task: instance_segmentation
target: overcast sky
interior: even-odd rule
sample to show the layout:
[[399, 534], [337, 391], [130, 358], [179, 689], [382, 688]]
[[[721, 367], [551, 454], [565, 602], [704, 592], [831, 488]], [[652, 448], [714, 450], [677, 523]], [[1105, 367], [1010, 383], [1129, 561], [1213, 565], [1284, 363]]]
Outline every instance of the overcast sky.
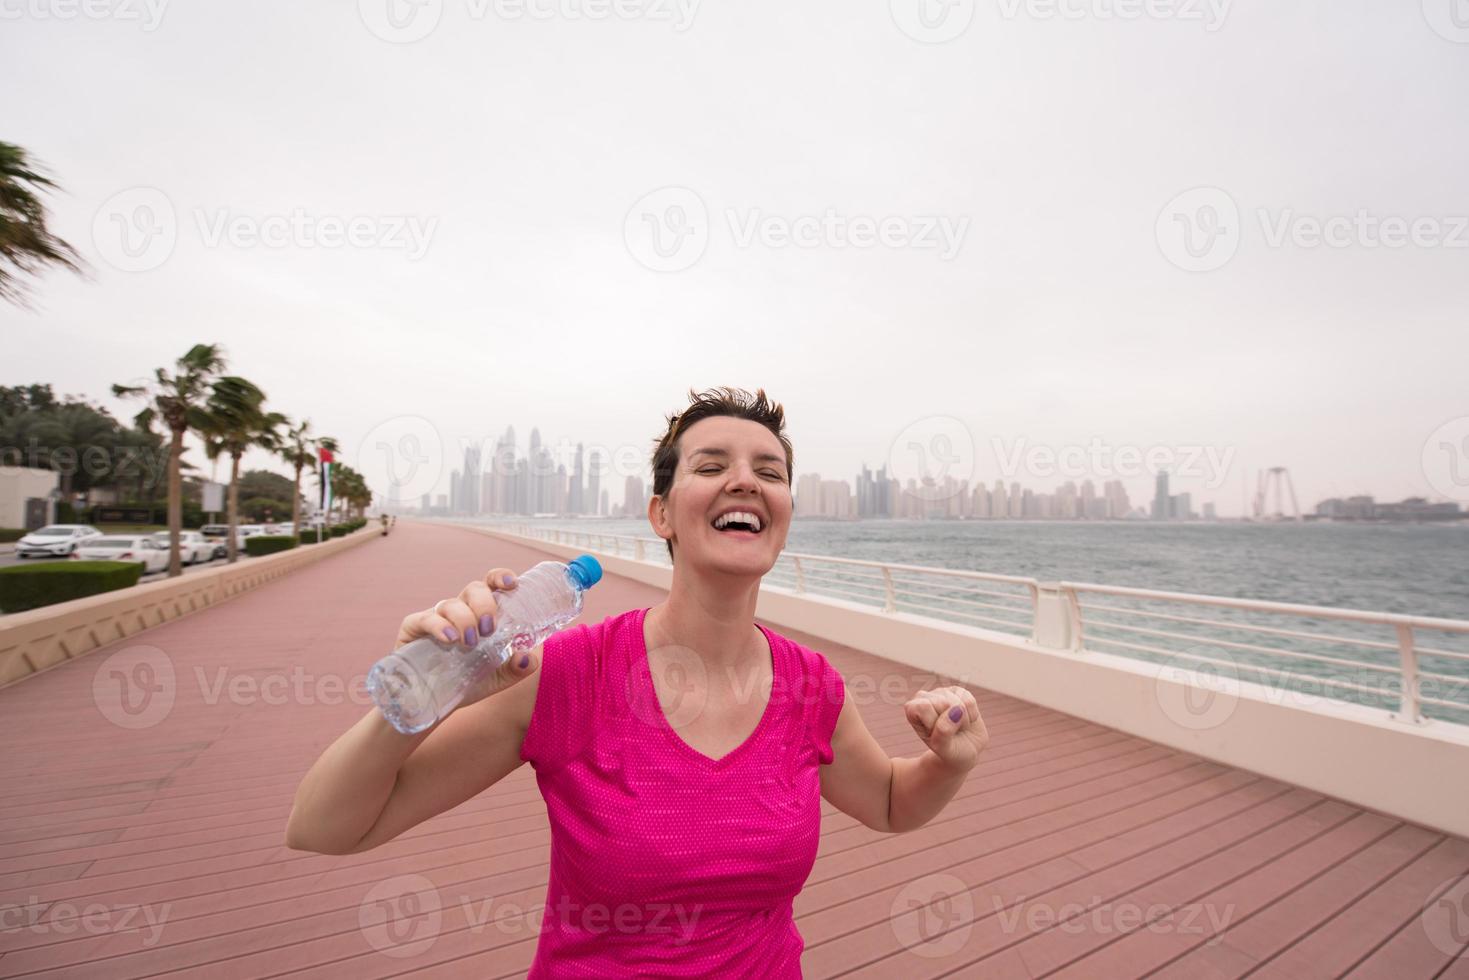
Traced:
[[[262, 385], [275, 407], [341, 439], [354, 466], [380, 472], [360, 447], [423, 448], [409, 491], [446, 490], [463, 445], [515, 431], [643, 453], [690, 386], [763, 386], [787, 407], [799, 475], [851, 478], [861, 461], [921, 473], [915, 443], [954, 474], [1048, 490], [1067, 478], [1123, 476], [1136, 504], [1151, 496], [1152, 478], [1127, 453], [1148, 452], [1195, 472], [1174, 484], [1234, 515], [1260, 466], [1288, 466], [1304, 508], [1331, 494], [1469, 496], [1469, 180], [1469, 28], [1449, 17], [1449, 0], [1296, 4], [1194, 0], [909, 0], [799, 3], [672, 0], [383, 0], [217, 4], [124, 0], [0, 0], [0, 139], [24, 145], [65, 188], [50, 200], [56, 229], [88, 258], [89, 279], [53, 271], [34, 285], [34, 310], [0, 307], [0, 383], [46, 382], [132, 414], [106, 393], [205, 341], [223, 343], [233, 369]], [[1047, 469], [1044, 452], [1069, 448], [1085, 471]]]

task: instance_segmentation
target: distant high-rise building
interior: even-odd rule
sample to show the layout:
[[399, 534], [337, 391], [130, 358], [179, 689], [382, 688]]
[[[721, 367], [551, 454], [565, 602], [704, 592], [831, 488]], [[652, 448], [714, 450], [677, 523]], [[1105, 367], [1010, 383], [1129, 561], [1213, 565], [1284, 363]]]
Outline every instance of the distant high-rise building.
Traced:
[[584, 502], [583, 498], [584, 488], [583, 445], [578, 442], [574, 458], [569, 490], [568, 509], [571, 514], [578, 515], [584, 513]]
[[602, 499], [600, 486], [601, 458], [599, 451], [593, 449], [589, 458], [590, 464], [587, 482], [586, 497], [586, 512], [595, 514], [602, 512]]
[[597, 513], [600, 517], [608, 514], [609, 503], [607, 489], [600, 490], [599, 503]]
[[1159, 471], [1155, 479], [1155, 494], [1152, 505], [1151, 517], [1155, 520], [1167, 520], [1170, 516], [1169, 478], [1167, 471]]
[[815, 473], [805, 473], [797, 479], [793, 517], [814, 517], [821, 516], [822, 494], [822, 481], [820, 475]]
[[1191, 503], [1191, 494], [1184, 492], [1172, 496], [1169, 501], [1169, 517], [1179, 520], [1189, 520], [1193, 518]]
[[628, 475], [625, 480], [623, 507], [623, 514], [627, 517], [637, 517], [646, 513], [648, 503], [642, 478], [636, 475]]
[[477, 515], [480, 511], [479, 493], [480, 489], [480, 447], [470, 446], [465, 449], [464, 462], [456, 511], [466, 515]]

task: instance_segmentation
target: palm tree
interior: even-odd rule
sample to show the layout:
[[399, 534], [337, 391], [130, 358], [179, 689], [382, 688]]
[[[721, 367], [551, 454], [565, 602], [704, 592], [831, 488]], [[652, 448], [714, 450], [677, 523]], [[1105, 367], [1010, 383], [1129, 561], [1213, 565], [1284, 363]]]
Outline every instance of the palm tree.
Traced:
[[345, 464], [334, 464], [332, 473], [333, 497], [343, 502], [346, 519], [362, 516], [362, 511], [371, 503], [372, 495], [360, 473]]
[[16, 277], [21, 273], [34, 275], [50, 263], [81, 273], [82, 264], [74, 248], [48, 230], [46, 210], [37, 192], [56, 189], [54, 182], [34, 168], [24, 148], [0, 141], [0, 298], [21, 305], [25, 304], [25, 289]]
[[208, 456], [212, 460], [225, 453], [232, 460], [227, 498], [227, 522], [229, 527], [227, 543], [227, 562], [232, 563], [237, 560], [238, 491], [240, 459], [247, 449], [258, 446], [272, 452], [278, 451], [280, 440], [279, 428], [287, 421], [284, 415], [264, 410], [265, 394], [255, 384], [241, 377], [227, 376], [216, 379], [206, 405], [202, 432]]
[[301, 501], [301, 475], [303, 470], [313, 466], [316, 458], [314, 447], [315, 442], [309, 435], [311, 424], [309, 419], [302, 419], [299, 424], [292, 426], [288, 420], [284, 423], [285, 431], [279, 453], [284, 460], [294, 468], [294, 491], [292, 499], [292, 525], [295, 534], [299, 535], [301, 531], [300, 519]]
[[182, 527], [182, 487], [181, 468], [184, 434], [191, 429], [200, 429], [207, 419], [204, 407], [210, 385], [225, 367], [224, 353], [218, 344], [197, 344], [177, 360], [173, 374], [162, 368], [156, 369], [154, 381], [149, 384], [133, 386], [112, 385], [114, 397], [142, 397], [149, 403], [135, 418], [134, 423], [140, 430], [149, 431], [155, 418], [161, 418], [171, 435], [168, 465], [168, 520], [170, 536], [169, 578], [181, 575], [180, 538]]

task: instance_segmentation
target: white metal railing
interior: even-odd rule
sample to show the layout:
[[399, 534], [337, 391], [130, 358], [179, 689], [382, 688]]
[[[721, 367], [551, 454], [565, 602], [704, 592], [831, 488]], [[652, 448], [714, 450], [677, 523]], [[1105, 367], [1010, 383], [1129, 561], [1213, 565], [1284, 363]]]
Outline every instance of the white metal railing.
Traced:
[[[1007, 633], [1032, 643], [1059, 636], [1073, 650], [1112, 653], [1151, 662], [1180, 662], [1303, 694], [1301, 685], [1320, 685], [1322, 697], [1395, 709], [1397, 719], [1422, 724], [1425, 715], [1469, 725], [1469, 621], [1072, 582], [1044, 584], [1027, 577], [784, 552], [766, 578], [766, 585], [793, 593], [835, 598], [870, 606], [888, 613], [910, 613]], [[663, 539], [514, 524], [493, 525], [514, 534], [669, 567], [670, 563]], [[1422, 633], [1442, 637], [1432, 647], [1421, 642]]]
[[[1319, 686], [1326, 697], [1377, 706], [1395, 706], [1398, 720], [1421, 724], [1425, 713], [1464, 724], [1469, 718], [1469, 621], [1062, 581], [1056, 586], [1070, 612], [1070, 645], [1073, 650], [1089, 649], [1153, 660], [1164, 658], [1296, 693]], [[1424, 633], [1440, 637], [1439, 645], [1425, 646], [1419, 637]], [[1205, 616], [1200, 611], [1219, 610], [1216, 616]]]

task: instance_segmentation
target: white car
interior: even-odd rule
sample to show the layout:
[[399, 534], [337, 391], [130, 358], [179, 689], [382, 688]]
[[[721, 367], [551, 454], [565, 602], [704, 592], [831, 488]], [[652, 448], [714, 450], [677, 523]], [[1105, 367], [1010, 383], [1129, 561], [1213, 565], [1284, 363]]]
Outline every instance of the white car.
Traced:
[[81, 542], [103, 535], [100, 530], [90, 525], [68, 524], [55, 524], [42, 527], [25, 535], [17, 543], [16, 552], [18, 559], [34, 556], [65, 557], [73, 553]]
[[[209, 562], [214, 558], [216, 544], [199, 532], [185, 530], [180, 533], [180, 560], [183, 565], [189, 565], [201, 562]], [[170, 532], [154, 532], [151, 536], [154, 542], [167, 553], [170, 546]]]
[[167, 571], [169, 556], [167, 545], [160, 547], [151, 535], [104, 535], [86, 540], [73, 553], [72, 558], [82, 560], [129, 561], [144, 564], [144, 574]]
[[237, 526], [238, 538], [238, 551], [243, 555], [245, 547], [245, 539], [252, 536], [263, 535], [267, 533], [266, 525], [257, 524], [243, 524]]

